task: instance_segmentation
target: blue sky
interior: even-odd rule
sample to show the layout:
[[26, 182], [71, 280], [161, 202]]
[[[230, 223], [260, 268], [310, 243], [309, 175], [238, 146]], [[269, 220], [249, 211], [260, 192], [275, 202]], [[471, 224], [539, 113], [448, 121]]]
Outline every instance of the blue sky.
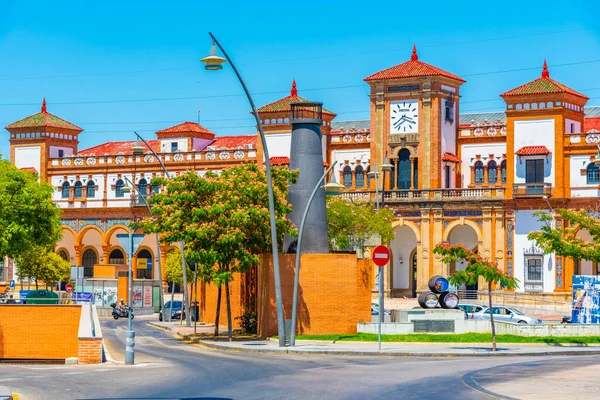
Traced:
[[[210, 42], [207, 32], [212, 31], [237, 63], [259, 107], [288, 94], [293, 77], [298, 81], [299, 95], [320, 102], [338, 114], [337, 120], [368, 119], [368, 86], [362, 81], [365, 76], [409, 59], [413, 43], [417, 44], [421, 60], [462, 76], [468, 81], [462, 88], [461, 112], [502, 110], [499, 94], [539, 76], [543, 59], [547, 58], [553, 78], [591, 97], [587, 105], [600, 105], [600, 26], [597, 21], [600, 5], [596, 0], [557, 2], [551, 0], [511, 2], [430, 1], [424, 2], [305, 1], [301, 2], [241, 1], [127, 1], [2, 1], [0, 8], [0, 122], [3, 126], [39, 111], [43, 96], [48, 100], [48, 111], [84, 128], [80, 138], [80, 149], [108, 141], [132, 140], [134, 130], [151, 139], [155, 131], [187, 120], [195, 122], [201, 109], [201, 123], [220, 136], [255, 133], [248, 104], [230, 67], [218, 72], [205, 71], [199, 60], [208, 53]], [[2, 129], [0, 153], [8, 155], [8, 133]]]

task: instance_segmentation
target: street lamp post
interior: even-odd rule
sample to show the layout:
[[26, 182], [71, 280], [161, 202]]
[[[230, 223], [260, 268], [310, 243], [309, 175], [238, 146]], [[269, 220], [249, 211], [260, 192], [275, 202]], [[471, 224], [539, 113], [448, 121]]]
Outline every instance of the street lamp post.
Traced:
[[[156, 233], [156, 243], [157, 253], [156, 257], [158, 273], [160, 282], [159, 299], [160, 307], [159, 311], [163, 310], [164, 305], [164, 298], [162, 284], [162, 273], [160, 251], [160, 244], [159, 235], [160, 234]], [[125, 179], [131, 186], [142, 200], [147, 208], [151, 217], [151, 209], [147, 201], [145, 196], [140, 193], [138, 188], [125, 176], [124, 177]], [[169, 309], [169, 321], [171, 313]], [[165, 316], [165, 312], [163, 311], [163, 319]]]
[[[185, 243], [182, 241], [180, 242], [181, 252], [181, 257], [182, 273], [184, 289], [184, 306], [186, 318], [186, 326], [190, 328], [191, 324], [189, 317], [190, 313], [189, 304], [188, 292], [187, 287], [187, 271], [185, 259], [184, 248]], [[142, 141], [145, 145], [157, 159], [163, 170], [167, 178], [170, 178], [170, 175], [164, 164], [161, 159], [158, 155], [152, 148], [138, 133], [134, 131], [134, 132], [138, 139]], [[169, 310], [169, 314], [171, 314], [171, 310], [173, 306], [172, 302]], [[162, 281], [162, 275], [161, 277], [161, 283]], [[174, 283], [171, 284], [174, 286]], [[162, 285], [161, 290], [162, 292]]]
[[[336, 159], [319, 180], [314, 188], [308, 201], [301, 220], [298, 235], [295, 262], [295, 271], [293, 295], [292, 318], [292, 323], [290, 335], [290, 346], [295, 346], [295, 342], [297, 321], [297, 310], [299, 286], [301, 253], [302, 249], [302, 240], [305, 223], [312, 202], [317, 192], [321, 188], [321, 184], [337, 163]], [[328, 187], [334, 189], [334, 185], [343, 186], [336, 183], [331, 182]]]
[[[213, 42], [209, 55], [201, 60], [205, 65], [205, 69], [210, 70], [221, 70], [223, 62], [229, 62], [241, 85], [246, 95], [252, 109], [260, 135], [265, 161], [267, 181], [268, 196], [272, 247], [274, 278], [279, 343], [279, 347], [285, 347], [286, 342], [281, 288], [280, 272], [278, 254], [278, 244], [276, 228], [276, 221], [270, 159], [266, 139], [261, 121], [257, 112], [254, 102], [244, 81], [231, 59], [215, 37], [210, 31], [209, 34]], [[225, 58], [218, 56], [215, 45], [221, 50]]]

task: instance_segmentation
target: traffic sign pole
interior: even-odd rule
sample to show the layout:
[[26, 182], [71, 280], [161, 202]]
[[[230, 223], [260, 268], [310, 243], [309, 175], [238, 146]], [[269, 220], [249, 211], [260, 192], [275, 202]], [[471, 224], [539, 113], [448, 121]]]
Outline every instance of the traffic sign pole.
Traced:
[[378, 279], [379, 298], [379, 302], [378, 335], [378, 348], [381, 352], [381, 332], [382, 324], [384, 316], [384, 295], [383, 297], [384, 290], [383, 267], [385, 265], [389, 262], [390, 258], [390, 253], [389, 249], [385, 246], [379, 245], [373, 251], [372, 255], [373, 261], [379, 268]]

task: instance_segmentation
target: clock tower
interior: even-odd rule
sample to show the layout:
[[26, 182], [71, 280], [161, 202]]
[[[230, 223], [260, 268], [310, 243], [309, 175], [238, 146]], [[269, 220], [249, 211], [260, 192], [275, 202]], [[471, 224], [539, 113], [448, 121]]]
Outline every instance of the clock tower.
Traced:
[[458, 122], [458, 112], [459, 88], [466, 81], [455, 75], [418, 60], [417, 47], [413, 46], [411, 60], [368, 76], [365, 80], [370, 86], [371, 108], [371, 158], [378, 167], [387, 158], [393, 166], [390, 176], [385, 176], [385, 189], [424, 189], [449, 188], [458, 186], [455, 177], [458, 171], [456, 163], [448, 162], [449, 155], [456, 155], [456, 141]]

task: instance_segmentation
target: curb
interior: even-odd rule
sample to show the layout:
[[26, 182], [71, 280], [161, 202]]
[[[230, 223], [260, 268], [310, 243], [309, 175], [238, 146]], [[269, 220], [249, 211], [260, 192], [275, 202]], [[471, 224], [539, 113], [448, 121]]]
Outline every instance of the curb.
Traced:
[[299, 355], [328, 355], [351, 356], [384, 356], [407, 357], [440, 357], [445, 358], [468, 357], [525, 357], [548, 356], [569, 356], [592, 355], [600, 355], [600, 350], [584, 351], [579, 350], [567, 351], [524, 352], [519, 353], [501, 352], [491, 353], [493, 352], [483, 353], [440, 353], [394, 352], [341, 351], [341, 350], [322, 351], [302, 350], [287, 350], [257, 349], [235, 348], [206, 341], [198, 340], [193, 343], [209, 349], [218, 350], [223, 350], [231, 352], [254, 353], [272, 354]]
[[170, 328], [159, 325], [152, 322], [146, 322], [146, 324], [152, 327], [163, 330], [168, 331], [173, 331]]

